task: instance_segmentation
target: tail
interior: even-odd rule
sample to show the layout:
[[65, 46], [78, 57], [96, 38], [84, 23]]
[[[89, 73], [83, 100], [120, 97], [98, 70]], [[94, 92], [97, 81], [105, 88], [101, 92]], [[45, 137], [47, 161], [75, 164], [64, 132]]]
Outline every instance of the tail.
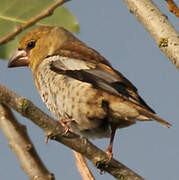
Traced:
[[156, 121], [165, 127], [168, 128], [173, 125], [171, 125], [171, 124], [158, 116], [152, 112], [151, 112], [146, 109], [142, 108], [143, 107], [138, 106], [138, 108], [137, 108], [139, 113], [140, 113], [141, 116], [139, 116], [139, 120], [154, 120]]

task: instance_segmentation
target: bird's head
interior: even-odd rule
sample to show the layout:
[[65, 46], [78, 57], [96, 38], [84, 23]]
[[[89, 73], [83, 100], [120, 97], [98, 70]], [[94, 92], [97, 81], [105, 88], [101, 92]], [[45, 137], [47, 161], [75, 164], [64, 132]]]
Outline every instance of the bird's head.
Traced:
[[10, 59], [9, 64], [8, 62], [8, 67], [31, 66], [30, 67], [33, 71], [45, 58], [54, 54], [58, 48], [59, 50], [60, 48], [66, 41], [74, 39], [74, 36], [69, 32], [63, 28], [61, 27], [53, 27], [47, 26], [49, 27], [40, 27], [33, 30], [24, 35], [24, 37], [20, 40], [18, 48], [14, 53]]

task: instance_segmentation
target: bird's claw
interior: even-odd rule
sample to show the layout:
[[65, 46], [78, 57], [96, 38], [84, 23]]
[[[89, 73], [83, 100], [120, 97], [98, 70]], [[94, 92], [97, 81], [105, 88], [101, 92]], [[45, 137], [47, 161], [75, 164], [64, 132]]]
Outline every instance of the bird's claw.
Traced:
[[107, 149], [106, 152], [107, 155], [110, 160], [113, 158], [113, 154], [112, 151], [111, 151]]
[[62, 135], [64, 136], [65, 135], [70, 131], [70, 127], [69, 127], [68, 123], [70, 123], [74, 121], [76, 121], [71, 117], [67, 117], [69, 118], [59, 120], [58, 122], [64, 127], [64, 131]]
[[113, 157], [113, 146], [111, 142], [106, 150], [106, 153], [110, 161]]

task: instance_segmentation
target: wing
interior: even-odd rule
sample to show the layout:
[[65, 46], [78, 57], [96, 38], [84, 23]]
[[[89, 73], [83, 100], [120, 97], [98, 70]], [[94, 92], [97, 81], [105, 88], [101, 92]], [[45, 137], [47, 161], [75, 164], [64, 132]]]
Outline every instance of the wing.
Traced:
[[101, 62], [95, 64], [91, 62], [71, 58], [67, 57], [63, 57], [59, 56], [59, 60], [55, 61], [53, 61], [50, 65], [51, 70], [59, 74], [63, 74], [80, 81], [85, 82], [92, 84], [93, 87], [96, 88], [100, 89], [108, 93], [113, 95], [122, 97], [125, 99], [144, 107], [154, 113], [155, 113], [145, 102], [142, 98], [138, 95], [136, 87], [119, 72], [113, 69], [109, 64], [105, 64]]

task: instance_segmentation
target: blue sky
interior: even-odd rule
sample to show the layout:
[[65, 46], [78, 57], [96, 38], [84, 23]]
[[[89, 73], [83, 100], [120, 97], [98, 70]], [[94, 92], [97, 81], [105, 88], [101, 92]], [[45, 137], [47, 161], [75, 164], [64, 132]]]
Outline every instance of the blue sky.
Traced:
[[[178, 118], [179, 112], [179, 94], [178, 71], [160, 50], [146, 30], [143, 27], [129, 11], [123, 1], [96, 0], [87, 1], [79, 0], [77, 1], [69, 1], [66, 5], [76, 16], [80, 23], [81, 33], [77, 36], [84, 42], [98, 51], [110, 61], [115, 68], [121, 72], [136, 85], [140, 94], [153, 109], [163, 118], [174, 125], [169, 129], [163, 128], [161, 125], [154, 122], [147, 122], [139, 123], [131, 127], [119, 130], [117, 132], [114, 145], [114, 157], [138, 173], [146, 179], [178, 180], [179, 162], [179, 145], [178, 141], [179, 135], [179, 122]], [[17, 114], [17, 116], [21, 123], [26, 125], [30, 136], [36, 148], [49, 170], [54, 173], [57, 179], [71, 179], [71, 177], [76, 180], [81, 178], [77, 171], [72, 153], [68, 148], [51, 140], [46, 146], [45, 142], [44, 133], [37, 127], [29, 121]], [[0, 82], [17, 93], [32, 100], [37, 105], [42, 108], [45, 112], [49, 113], [39, 96], [34, 87], [31, 71], [27, 68], [7, 69], [7, 61], [1, 61], [0, 66]], [[26, 175], [22, 171], [16, 158], [8, 146], [8, 142], [0, 130], [0, 169], [1, 179], [7, 180], [12, 179], [27, 179]], [[167, 10], [165, 2], [161, 0], [154, 0], [166, 15], [178, 31], [179, 27], [179, 20]], [[102, 175], [89, 163], [97, 180], [109, 180], [114, 178], [106, 173]], [[97, 146], [103, 149], [107, 147], [109, 139], [92, 140]]]

